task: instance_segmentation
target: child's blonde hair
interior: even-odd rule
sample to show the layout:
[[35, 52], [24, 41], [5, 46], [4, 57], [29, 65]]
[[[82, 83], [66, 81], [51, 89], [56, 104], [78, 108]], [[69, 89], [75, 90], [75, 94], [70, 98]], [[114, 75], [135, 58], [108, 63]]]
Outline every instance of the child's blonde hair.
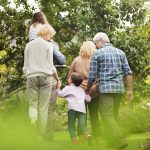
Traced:
[[96, 49], [95, 44], [91, 41], [88, 41], [84, 42], [80, 49], [79, 56], [81, 56], [83, 58], [88, 57], [86, 58], [91, 58], [91, 57], [95, 51]]

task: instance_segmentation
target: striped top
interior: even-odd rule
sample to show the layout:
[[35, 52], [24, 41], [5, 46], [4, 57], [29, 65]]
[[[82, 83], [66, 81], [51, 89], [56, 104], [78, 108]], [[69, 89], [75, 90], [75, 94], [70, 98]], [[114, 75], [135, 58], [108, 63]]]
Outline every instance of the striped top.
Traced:
[[42, 26], [42, 24], [40, 23], [34, 23], [36, 24], [32, 24], [30, 27], [29, 32], [29, 41], [33, 40], [38, 37], [37, 34], [40, 29]]

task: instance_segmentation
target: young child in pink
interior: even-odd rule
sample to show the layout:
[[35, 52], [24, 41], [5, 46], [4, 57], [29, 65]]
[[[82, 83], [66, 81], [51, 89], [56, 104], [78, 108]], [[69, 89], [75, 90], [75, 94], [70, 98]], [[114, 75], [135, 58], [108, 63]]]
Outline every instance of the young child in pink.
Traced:
[[67, 99], [68, 103], [68, 128], [72, 143], [75, 144], [78, 142], [75, 129], [76, 120], [78, 120], [78, 125], [79, 133], [85, 137], [85, 139], [89, 139], [91, 136], [88, 132], [86, 125], [86, 116], [85, 101], [88, 102], [92, 101], [91, 100], [91, 97], [85, 93], [83, 89], [80, 86], [83, 80], [82, 79], [81, 75], [78, 73], [74, 73], [76, 72], [72, 73], [70, 78], [71, 82], [70, 82], [71, 84], [65, 87], [61, 90], [58, 90], [58, 96], [60, 97], [64, 97]]

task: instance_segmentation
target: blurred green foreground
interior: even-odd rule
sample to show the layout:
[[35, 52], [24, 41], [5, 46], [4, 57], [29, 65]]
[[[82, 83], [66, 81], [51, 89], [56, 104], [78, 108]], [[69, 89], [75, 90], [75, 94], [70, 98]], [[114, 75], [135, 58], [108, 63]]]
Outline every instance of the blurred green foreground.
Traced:
[[[28, 104], [24, 93], [20, 91], [20, 93], [9, 98], [4, 101], [0, 101], [0, 150], [43, 150], [73, 150], [80, 149], [85, 150], [83, 149], [90, 150], [111, 150], [106, 147], [105, 139], [101, 137], [99, 144], [91, 146], [89, 147], [87, 143], [75, 145], [71, 144], [68, 131], [67, 130], [67, 114], [66, 116], [67, 109], [65, 101], [58, 99], [57, 106], [57, 110], [58, 116], [56, 126], [56, 130], [53, 141], [45, 141], [41, 139], [38, 135], [36, 131], [31, 128], [28, 118]], [[136, 106], [136, 109], [132, 109], [127, 106], [122, 106], [120, 114], [120, 124], [123, 130], [127, 137], [128, 143], [129, 141], [129, 146], [123, 150], [143, 150], [142, 145], [146, 143], [146, 139], [150, 138], [149, 129], [150, 129], [149, 120], [150, 111], [146, 109], [141, 108], [141, 104]], [[88, 125], [89, 127], [89, 120]]]

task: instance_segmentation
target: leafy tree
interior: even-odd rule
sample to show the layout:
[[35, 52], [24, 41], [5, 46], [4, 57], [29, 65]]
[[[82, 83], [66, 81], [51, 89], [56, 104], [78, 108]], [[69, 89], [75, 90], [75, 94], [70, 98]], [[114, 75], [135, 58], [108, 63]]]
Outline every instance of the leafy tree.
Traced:
[[[144, 4], [145, 0], [121, 0], [119, 4], [117, 1], [107, 0], [85, 0], [61, 0], [57, 1], [51, 0], [35, 0], [39, 5], [39, 7], [46, 15], [50, 23], [55, 29], [57, 33], [54, 39], [59, 45], [62, 52], [66, 55], [67, 59], [67, 64], [71, 63], [72, 59], [78, 55], [79, 49], [83, 41], [91, 39], [95, 33], [101, 31], [106, 32], [109, 36], [113, 44], [125, 51], [128, 57], [131, 64], [132, 70], [137, 74], [142, 71], [143, 73], [144, 65], [148, 65], [148, 55], [149, 44], [142, 44], [148, 42], [149, 36], [146, 30], [150, 31], [149, 30], [149, 25], [144, 26], [145, 16], [145, 11]], [[1, 30], [0, 33], [0, 62], [1, 78], [0, 82], [5, 81], [3, 82], [8, 84], [7, 88], [12, 90], [23, 84], [22, 73], [23, 57], [23, 53], [25, 45], [28, 41], [25, 23], [27, 19], [30, 19], [35, 8], [30, 7], [26, 0], [14, 0], [16, 7], [21, 9], [12, 8], [8, 0], [0, 0], [0, 18], [2, 23], [0, 25]], [[125, 28], [127, 21], [130, 24], [131, 28]], [[63, 79], [65, 79], [66, 71], [63, 75]], [[141, 39], [139, 33], [141, 33], [143, 38]], [[121, 32], [117, 31], [121, 28]], [[122, 29], [125, 29], [124, 33]], [[14, 40], [14, 45], [12, 44]]]
[[143, 24], [143, 19], [145, 19], [145, 17], [146, 11], [147, 13], [145, 6], [144, 8], [144, 3], [146, 0], [120, 0], [120, 2], [115, 4], [118, 5], [119, 11], [119, 13], [118, 11], [120, 18], [119, 16], [121, 23], [122, 21], [122, 25], [126, 25], [127, 22], [131, 24], [130, 25], [134, 26], [135, 25], [139, 25]]
[[[33, 11], [27, 3], [26, 1], [16, 1], [16, 3], [15, 3], [17, 7], [24, 7], [21, 10], [11, 7], [10, 2], [7, 0], [4, 0], [0, 1], [0, 8], [1, 6], [0, 13], [0, 18], [1, 22], [0, 27], [1, 28], [0, 33], [0, 53], [1, 57], [0, 62], [0, 68], [5, 68], [0, 72], [1, 78], [0, 82], [3, 83], [0, 85], [6, 87], [8, 91], [16, 89], [18, 86], [22, 86], [23, 80], [21, 77], [22, 76], [23, 56], [25, 44], [26, 44], [28, 40], [27, 38], [25, 22], [27, 19], [31, 18], [32, 12]], [[6, 54], [4, 56], [3, 52], [4, 53]]]
[[150, 49], [150, 45], [149, 41], [150, 37], [150, 23], [146, 24], [148, 25], [139, 26], [131, 28], [129, 28], [124, 31], [118, 31], [114, 34], [113, 41], [114, 44], [125, 52], [127, 56], [134, 74], [135, 74], [137, 79], [145, 78], [149, 73], [150, 75]]
[[[56, 39], [60, 45], [63, 51], [67, 56], [69, 65], [70, 62], [74, 57], [78, 55], [79, 48], [81, 44], [84, 40], [91, 39], [95, 33], [100, 31], [108, 33], [110, 40], [114, 35], [114, 31], [119, 28], [124, 28], [127, 22], [131, 25], [137, 25], [137, 23], [142, 24], [145, 18], [145, 13], [146, 11], [143, 6], [144, 4], [144, 0], [133, 0], [132, 2], [129, 0], [123, 0], [118, 3], [116, 1], [108, 0], [98, 0], [100, 1], [94, 0], [95, 1], [87, 0], [65, 0], [57, 1], [37, 0], [42, 11], [45, 13], [48, 18], [49, 22], [53, 25], [57, 32]], [[73, 56], [68, 56], [67, 54], [71, 54]]]

